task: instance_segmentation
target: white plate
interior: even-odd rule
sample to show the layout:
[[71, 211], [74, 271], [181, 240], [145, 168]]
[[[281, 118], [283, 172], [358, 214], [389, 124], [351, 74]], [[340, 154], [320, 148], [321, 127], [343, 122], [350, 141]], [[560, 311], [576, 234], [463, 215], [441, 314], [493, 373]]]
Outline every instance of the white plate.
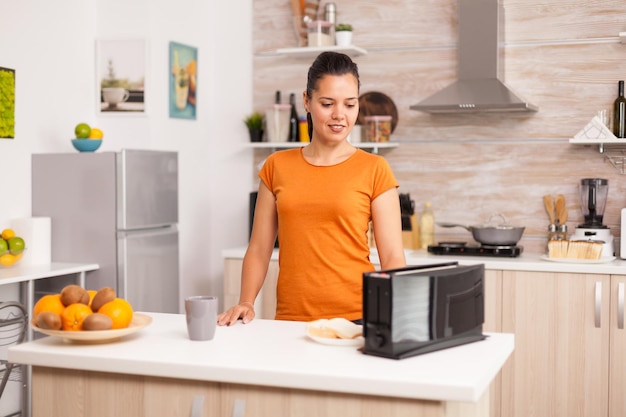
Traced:
[[611, 262], [617, 258], [615, 256], [609, 257], [605, 257], [598, 259], [591, 260], [583, 259], [558, 258], [551, 258], [546, 255], [542, 255], [540, 259], [553, 262], [567, 263], [580, 264], [596, 264], [607, 263]]
[[31, 324], [32, 329], [38, 332], [51, 336], [61, 338], [68, 342], [83, 343], [108, 343], [119, 339], [124, 336], [132, 334], [147, 326], [152, 322], [152, 318], [147, 315], [139, 313], [134, 313], [129, 327], [122, 329], [94, 331], [73, 331], [55, 330], [43, 329]]
[[337, 346], [352, 347], [358, 347], [363, 346], [364, 342], [364, 337], [360, 336], [353, 339], [326, 338], [322, 337], [318, 337], [307, 334], [307, 336], [316, 342], [327, 345]]

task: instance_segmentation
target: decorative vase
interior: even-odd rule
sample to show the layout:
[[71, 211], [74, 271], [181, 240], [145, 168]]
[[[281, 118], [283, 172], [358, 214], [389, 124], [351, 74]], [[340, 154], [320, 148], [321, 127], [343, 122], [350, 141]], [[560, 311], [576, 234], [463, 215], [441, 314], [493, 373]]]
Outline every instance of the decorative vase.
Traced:
[[263, 130], [261, 129], [251, 129], [249, 130], [250, 140], [252, 142], [262, 142], [263, 134]]
[[348, 46], [352, 44], [352, 31], [336, 31], [335, 36], [336, 44], [339, 46]]

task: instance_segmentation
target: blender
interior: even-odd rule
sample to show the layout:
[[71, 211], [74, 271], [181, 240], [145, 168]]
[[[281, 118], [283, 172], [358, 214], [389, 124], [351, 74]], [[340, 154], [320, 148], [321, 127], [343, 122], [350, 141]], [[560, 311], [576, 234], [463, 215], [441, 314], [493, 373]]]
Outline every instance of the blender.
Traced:
[[584, 223], [577, 226], [571, 240], [594, 240], [603, 242], [602, 257], [610, 257], [614, 256], [613, 237], [609, 228], [603, 224], [603, 216], [606, 204], [608, 193], [608, 180], [597, 178], [586, 178], [581, 180], [580, 187], [581, 209], [584, 219]]

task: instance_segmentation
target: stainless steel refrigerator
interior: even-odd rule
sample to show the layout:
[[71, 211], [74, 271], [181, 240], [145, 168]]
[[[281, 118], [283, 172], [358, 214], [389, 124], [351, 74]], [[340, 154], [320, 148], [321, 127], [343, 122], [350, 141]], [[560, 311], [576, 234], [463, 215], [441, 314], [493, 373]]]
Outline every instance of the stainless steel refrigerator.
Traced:
[[[178, 182], [178, 157], [176, 152], [137, 150], [124, 150], [117, 152], [34, 154], [32, 158], [32, 215], [50, 217], [52, 230], [52, 262], [99, 263], [100, 269], [86, 274], [86, 287], [96, 290], [105, 286], [115, 288], [119, 297], [127, 299], [136, 311], [179, 313]], [[60, 288], [50, 288], [51, 283], [42, 281], [43, 288], [34, 288], [38, 293], [57, 292]], [[57, 280], [57, 287], [64, 284], [62, 280]]]

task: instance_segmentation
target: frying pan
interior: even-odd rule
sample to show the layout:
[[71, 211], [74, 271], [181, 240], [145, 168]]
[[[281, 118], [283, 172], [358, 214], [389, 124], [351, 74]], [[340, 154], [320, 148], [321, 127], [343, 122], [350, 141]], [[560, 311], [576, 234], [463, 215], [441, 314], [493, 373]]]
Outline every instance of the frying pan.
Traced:
[[[488, 223], [483, 225], [466, 226], [466, 225], [451, 223], [437, 223], [438, 226], [445, 227], [462, 227], [471, 232], [475, 240], [482, 244], [496, 246], [511, 246], [516, 244], [521, 238], [525, 229], [525, 227], [510, 226], [502, 214], [493, 214], [490, 218]], [[504, 223], [493, 225], [492, 220], [495, 217], [501, 217]]]

